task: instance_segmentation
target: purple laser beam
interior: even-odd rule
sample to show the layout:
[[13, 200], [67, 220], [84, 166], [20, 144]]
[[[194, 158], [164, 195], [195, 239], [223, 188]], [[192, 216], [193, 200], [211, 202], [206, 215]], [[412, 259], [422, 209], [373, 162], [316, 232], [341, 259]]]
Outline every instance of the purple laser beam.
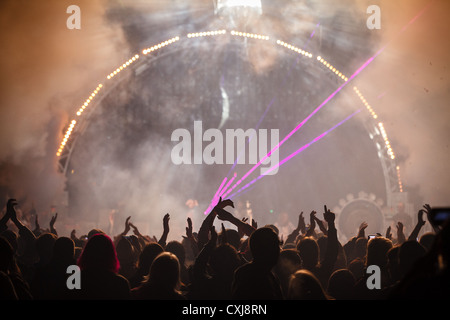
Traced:
[[380, 49], [375, 55], [370, 58], [359, 68], [340, 86], [329, 96], [315, 109], [301, 122], [282, 140], [267, 154], [248, 171], [242, 178], [238, 180], [236, 184], [224, 194], [224, 198], [238, 185], [263, 163], [262, 162], [268, 158], [271, 154], [279, 148], [296, 132], [314, 115], [321, 109], [338, 93], [352, 80], [373, 61], [376, 56], [381, 53]]
[[[328, 134], [346, 122], [352, 118], [362, 110], [358, 110], [353, 113], [332, 127], [315, 138], [308, 143], [304, 145], [275, 165], [270, 168], [266, 173], [266, 174], [271, 171], [279, 167], [294, 157], [302, 152], [313, 144], [325, 137]], [[244, 190], [265, 176], [261, 174], [256, 178], [245, 185], [236, 192], [229, 197], [231, 199]]]

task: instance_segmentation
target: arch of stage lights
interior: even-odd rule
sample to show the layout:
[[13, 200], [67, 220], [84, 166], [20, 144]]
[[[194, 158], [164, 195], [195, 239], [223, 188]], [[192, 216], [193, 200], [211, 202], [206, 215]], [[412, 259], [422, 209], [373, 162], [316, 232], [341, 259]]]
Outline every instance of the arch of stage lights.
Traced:
[[[110, 74], [106, 75], [104, 81], [99, 84], [81, 104], [73, 117], [64, 129], [64, 134], [56, 154], [58, 158], [59, 169], [65, 176], [70, 160], [71, 154], [78, 137], [82, 134], [89, 122], [89, 115], [98, 103], [120, 82], [122, 74], [131, 69], [138, 70], [141, 64], [148, 60], [156, 59], [156, 55], [161, 54], [162, 49], [170, 46], [177, 42], [202, 37], [218, 37], [227, 35], [244, 38], [250, 40], [271, 42], [275, 45], [295, 53], [306, 59], [311, 59], [330, 72], [340, 83], [348, 81], [348, 77], [321, 55], [315, 55], [296, 46], [278, 39], [275, 40], [266, 35], [237, 31], [215, 30], [191, 33], [181, 36], [176, 36], [142, 50], [141, 54], [135, 54], [113, 70]], [[374, 109], [366, 99], [358, 87], [354, 86], [353, 90], [361, 102], [370, 121], [366, 124], [369, 135], [376, 146], [384, 175], [386, 187], [386, 206], [391, 207], [395, 202], [395, 195], [404, 192], [400, 175], [400, 168], [395, 161], [396, 157], [385, 128]], [[341, 210], [338, 206], [334, 210]]]

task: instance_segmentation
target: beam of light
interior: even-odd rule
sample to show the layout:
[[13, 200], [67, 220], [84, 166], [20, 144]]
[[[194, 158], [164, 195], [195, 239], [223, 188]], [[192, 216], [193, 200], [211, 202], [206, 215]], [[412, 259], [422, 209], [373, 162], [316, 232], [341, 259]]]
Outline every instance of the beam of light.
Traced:
[[[258, 130], [262, 122], [265, 118], [269, 110], [270, 110], [274, 103], [276, 99], [275, 95], [271, 100], [266, 108], [266, 109], [263, 114], [260, 118], [254, 130]], [[287, 74], [283, 79], [283, 87], [286, 82], [288, 77], [291, 75], [292, 71], [297, 64], [299, 63], [300, 59], [300, 57], [298, 57], [293, 67], [289, 69]], [[233, 165], [227, 174], [227, 178], [236, 166], [239, 159], [243, 152], [242, 150], [238, 155]], [[308, 47], [308, 44], [312, 37], [306, 41], [305, 47]], [[249, 139], [249, 143], [253, 137], [253, 134]], [[282, 42], [282, 41], [278, 40], [277, 43], [279, 42], [280, 46]], [[320, 21], [316, 26], [317, 28], [320, 24]], [[244, 145], [244, 151], [245, 149], [246, 145], [245, 147]]]
[[309, 147], [323, 138], [328, 134], [352, 118], [362, 110], [358, 110], [353, 113], [332, 127], [315, 138], [295, 151], [273, 166], [269, 168], [265, 175], [262, 174], [242, 187], [228, 198], [231, 199], [249, 187], [262, 178], [267, 175], [267, 173], [272, 171], [276, 169], [294, 157], [302, 152]]
[[224, 187], [216, 198], [217, 199], [223, 195], [224, 193], [228, 188], [237, 176], [237, 173], [234, 173], [233, 177], [229, 180], [225, 187]]
[[215, 204], [215, 200], [218, 199], [218, 195], [222, 190], [222, 189], [225, 184], [227, 180], [227, 177], [225, 177], [220, 185], [213, 198], [211, 201], [210, 205], [208, 207], [205, 211], [204, 214], [208, 214], [212, 208]]
[[272, 153], [278, 149], [296, 132], [306, 124], [309, 120], [312, 117], [324, 106], [339, 92], [352, 80], [363, 70], [374, 60], [375, 56], [370, 57], [364, 64], [353, 73], [351, 77], [340, 86], [329, 96], [315, 109], [301, 122], [267, 154], [248, 171], [242, 178], [238, 180], [236, 184], [231, 187], [224, 195], [224, 198], [255, 170], [269, 157], [270, 157]]
[[399, 36], [422, 15], [432, 4], [433, 0], [431, 0], [429, 4], [426, 6], [414, 17], [398, 32], [396, 36], [380, 49], [371, 57], [359, 68], [336, 90], [326, 99], [306, 118], [296, 127], [273, 149], [265, 156], [240, 179], [239, 179], [235, 185], [224, 194], [224, 198], [225, 197], [256, 169], [260, 166], [262, 162], [266, 159], [284, 143], [288, 139], [297, 131], [316, 113], [328, 102], [350, 82], [363, 70], [379, 55], [384, 51], [393, 40]]

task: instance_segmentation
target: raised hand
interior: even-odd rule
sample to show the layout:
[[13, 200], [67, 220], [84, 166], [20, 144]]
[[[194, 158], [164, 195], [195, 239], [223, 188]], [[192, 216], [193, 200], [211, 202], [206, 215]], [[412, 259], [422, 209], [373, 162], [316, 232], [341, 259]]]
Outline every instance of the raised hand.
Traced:
[[330, 224], [330, 223], [334, 223], [335, 219], [335, 213], [331, 212], [331, 210], [327, 209], [327, 207], [328, 206], [324, 205], [324, 218], [326, 222]]
[[303, 210], [299, 215], [298, 224], [297, 226], [297, 230], [301, 232], [303, 234], [305, 233], [306, 227], [305, 220], [303, 214]]
[[232, 200], [230, 199], [221, 200], [223, 199], [220, 197], [218, 202], [216, 206], [217, 207], [221, 208], [222, 209], [223, 209], [228, 206], [230, 206], [234, 208], [234, 204]]
[[369, 225], [365, 222], [362, 222], [359, 227], [358, 232], [357, 238], [365, 237], [365, 230], [368, 226]]
[[312, 212], [311, 210], [310, 217], [310, 229], [314, 229], [316, 225], [316, 216], [314, 216], [318, 213], [317, 212], [313, 210]]
[[193, 228], [192, 221], [190, 217], [188, 217], [187, 220], [188, 227], [187, 225], [186, 230], [186, 237], [190, 239], [194, 238], [193, 237]]
[[256, 230], [258, 227], [258, 225], [256, 220], [252, 218], [251, 224], [253, 228], [254, 227]]
[[57, 235], [56, 228], [55, 230], [54, 225], [57, 219], [58, 213], [55, 213], [55, 215], [51, 217], [50, 224], [49, 223], [50, 227], [50, 230], [53, 234]]
[[170, 217], [169, 213], [166, 213], [163, 218], [163, 233], [159, 241], [158, 242], [161, 246], [165, 247], [166, 243], [170, 228], [169, 227], [169, 223]]
[[38, 214], [36, 214], [35, 217], [35, 229], [36, 231], [40, 230], [40, 227], [38, 219]]
[[122, 235], [126, 235], [130, 230], [131, 229], [130, 222], [131, 216], [130, 216], [126, 218], [125, 224], [125, 228], [122, 234]]
[[163, 219], [163, 226], [164, 232], [167, 232], [168, 233], [170, 229], [169, 227], [169, 223], [170, 217], [169, 213], [166, 213]]
[[6, 215], [12, 220], [17, 220], [17, 213], [15, 207], [18, 204], [16, 199], [9, 199], [7, 203], [7, 208]]
[[220, 220], [227, 221], [231, 221], [234, 217], [231, 213], [227, 211], [222, 209], [223, 210], [218, 209], [217, 212], [217, 216]]
[[314, 235], [316, 225], [315, 218], [316, 211], [312, 210], [310, 214], [310, 225], [308, 230], [305, 235], [305, 236], [309, 237]]
[[403, 229], [404, 227], [402, 222], [398, 222], [397, 225], [397, 240], [398, 244], [401, 244], [406, 241], [406, 238], [404, 234]]
[[143, 237], [142, 236], [139, 231], [137, 227], [132, 223], [130, 221], [129, 225], [133, 230], [133, 234], [134, 234], [139, 237]]
[[424, 213], [426, 213], [426, 211], [422, 209], [418, 211], [418, 225], [422, 226], [426, 223], [424, 219], [423, 218]]
[[386, 231], [386, 238], [392, 240], [392, 237], [391, 226], [388, 226], [387, 230]]

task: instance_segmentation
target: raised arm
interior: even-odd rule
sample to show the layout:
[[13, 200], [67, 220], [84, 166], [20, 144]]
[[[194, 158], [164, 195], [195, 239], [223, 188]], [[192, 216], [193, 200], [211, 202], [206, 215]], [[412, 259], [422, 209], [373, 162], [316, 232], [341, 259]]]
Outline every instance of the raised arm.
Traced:
[[319, 229], [324, 235], [328, 235], [326, 234], [328, 233], [326, 228], [323, 222], [323, 221], [318, 218], [316, 217], [318, 216], [314, 216], [314, 219], [319, 228]]
[[158, 242], [164, 249], [165, 247], [167, 242], [167, 238], [170, 230], [169, 225], [170, 216], [167, 212], [163, 218], [163, 233], [161, 237]]
[[286, 243], [295, 243], [296, 240], [299, 234], [304, 234], [305, 232], [306, 227], [303, 215], [303, 210], [299, 215], [298, 222], [297, 226], [287, 238], [286, 241]]
[[210, 256], [217, 244], [217, 234], [214, 226], [211, 226], [210, 232], [211, 236], [209, 240], [202, 249], [197, 256], [193, 268], [193, 280], [195, 284], [201, 286], [203, 282], [208, 278], [207, 265]]
[[360, 238], [365, 238], [365, 230], [368, 226], [369, 225], [365, 222], [362, 222], [359, 227], [358, 233], [356, 237], [357, 239]]
[[423, 207], [425, 212], [427, 216], [427, 218], [435, 233], [437, 233], [439, 232], [439, 228], [432, 223], [432, 221], [430, 221], [430, 213], [432, 209], [430, 205], [429, 204], [425, 204]]
[[189, 242], [194, 256], [197, 256], [199, 252], [199, 250], [197, 240], [194, 236], [193, 233], [193, 229], [192, 220], [189, 216], [187, 219], [187, 220], [186, 235], [184, 238]]
[[213, 209], [217, 214], [217, 215], [220, 220], [227, 221], [233, 224], [247, 236], [250, 236], [256, 229], [256, 228], [249, 224], [235, 217], [229, 212], [225, 210], [218, 206], [217, 206]]
[[315, 237], [315, 231], [316, 223], [315, 219], [316, 211], [313, 210], [310, 214], [310, 225], [308, 230], [305, 235], [307, 237]]
[[421, 229], [424, 225], [425, 224], [425, 220], [423, 219], [423, 215], [425, 212], [426, 211], [422, 209], [418, 211], [418, 220], [415, 227], [408, 238], [408, 240], [416, 240], [418, 237], [419, 233]]
[[337, 231], [335, 225], [335, 214], [328, 209], [325, 204], [324, 209], [324, 218], [327, 223], [328, 227], [327, 243], [325, 257], [321, 264], [323, 269], [324, 268], [326, 272], [330, 275], [333, 270], [338, 254], [339, 244], [337, 236]]
[[397, 243], [400, 245], [406, 241], [406, 238], [404, 234], [403, 228], [403, 224], [400, 222], [398, 222], [397, 225]]
[[234, 206], [233, 202], [229, 199], [223, 200], [220, 196], [218, 203], [205, 218], [200, 228], [198, 233], [198, 237], [197, 241], [198, 249], [201, 250], [205, 244], [209, 241], [209, 234], [214, 222], [217, 215], [217, 210], [214, 209], [218, 208], [222, 208], [222, 209], [228, 206], [234, 207]]
[[54, 225], [56, 221], [58, 214], [59, 213], [55, 213], [55, 215], [51, 217], [50, 224], [49, 223], [50, 228], [50, 232], [57, 236], [58, 236], [58, 234], [55, 228], [54, 229]]
[[130, 224], [130, 220], [131, 216], [130, 216], [126, 218], [125, 223], [124, 230], [120, 234], [115, 237], [114, 238], [114, 244], [117, 245], [121, 238], [127, 235], [131, 228]]

